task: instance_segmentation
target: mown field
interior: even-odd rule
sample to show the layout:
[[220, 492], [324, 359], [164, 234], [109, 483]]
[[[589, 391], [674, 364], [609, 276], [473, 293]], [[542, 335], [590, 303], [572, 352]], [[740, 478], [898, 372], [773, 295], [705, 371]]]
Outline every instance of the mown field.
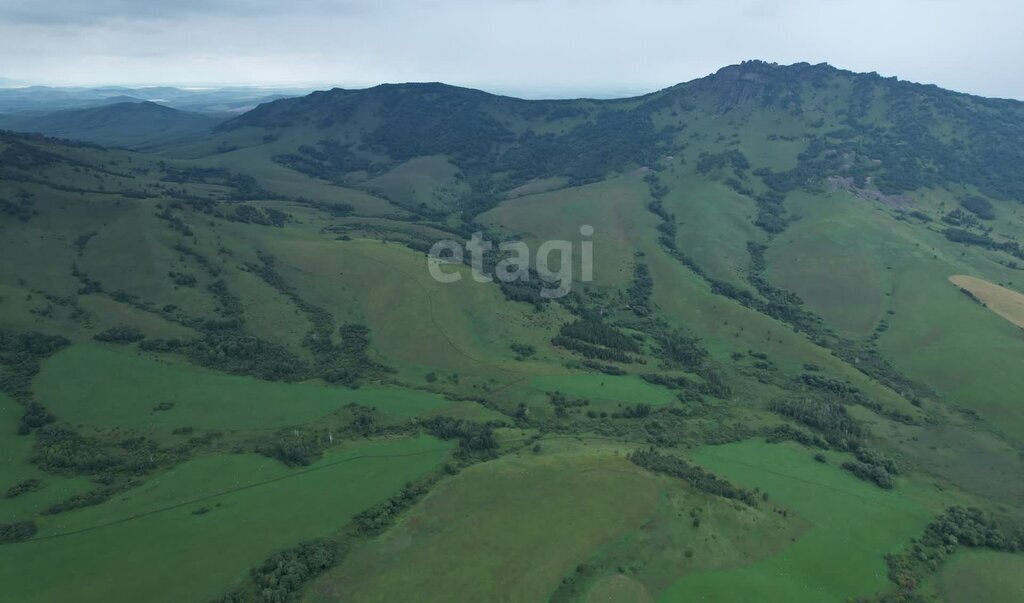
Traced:
[[964, 275], [953, 275], [949, 280], [955, 285], [970, 292], [994, 312], [1017, 326], [1024, 328], [1024, 295], [1012, 290], [977, 278]]

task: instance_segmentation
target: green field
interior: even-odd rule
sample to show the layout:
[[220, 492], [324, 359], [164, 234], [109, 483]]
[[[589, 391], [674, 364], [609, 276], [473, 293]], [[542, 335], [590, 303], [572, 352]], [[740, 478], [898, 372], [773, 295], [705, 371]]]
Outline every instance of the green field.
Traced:
[[[352, 403], [375, 407], [383, 413], [408, 418], [444, 407], [449, 403], [438, 395], [401, 389], [373, 388], [350, 389], [313, 384], [270, 383], [249, 377], [227, 375], [194, 367], [175, 360], [139, 354], [131, 350], [96, 345], [70, 347], [47, 361], [37, 381], [38, 394], [56, 413], [69, 422], [88, 426], [162, 429], [189, 426], [199, 429], [262, 429], [309, 423]], [[172, 403], [170, 410], [154, 410], [159, 403]]]
[[4, 395], [0, 393], [0, 491], [5, 491], [24, 480], [37, 479], [43, 483], [42, 488], [14, 498], [0, 498], [0, 515], [3, 519], [0, 523], [28, 520], [50, 505], [70, 496], [84, 492], [90, 489], [89, 479], [54, 475], [41, 470], [30, 462], [30, 457], [33, 443], [31, 438], [16, 434], [16, 427], [21, 414], [21, 406]]
[[[195, 459], [101, 506], [63, 514], [41, 524], [37, 540], [0, 547], [0, 579], [10, 600], [65, 601], [70, 598], [82, 600], [137, 601], [141, 599], [160, 601], [210, 600], [246, 576], [246, 571], [275, 551], [309, 539], [328, 536], [343, 526], [354, 514], [397, 492], [403, 485], [436, 467], [449, 448], [431, 437], [367, 443], [336, 451], [302, 471], [291, 470], [272, 460], [252, 455], [226, 455]], [[54, 568], [59, 568], [61, 580], [52, 580]], [[209, 511], [197, 516], [194, 511], [205, 508]]]
[[396, 167], [385, 174], [366, 181], [363, 185], [369, 189], [383, 194], [386, 198], [406, 206], [417, 206], [421, 204], [442, 209], [450, 209], [457, 204], [459, 197], [467, 191], [466, 185], [455, 178], [458, 168], [442, 156], [417, 158]]
[[888, 296], [894, 285], [887, 258], [898, 257], [903, 250], [893, 249], [904, 243], [894, 230], [890, 216], [864, 201], [844, 193], [835, 193], [825, 196], [801, 195], [791, 203], [793, 210], [801, 213], [802, 219], [771, 244], [769, 254], [769, 275], [775, 283], [800, 295], [809, 307], [842, 332], [855, 336], [866, 336], [873, 330], [889, 307]]
[[750, 260], [745, 246], [748, 240], [759, 241], [764, 237], [748, 219], [753, 207], [751, 201], [716, 182], [697, 177], [681, 166], [671, 165], [667, 172], [662, 172], [662, 177], [671, 191], [665, 201], [666, 207], [675, 214], [678, 225], [677, 244], [705, 270], [714, 277], [744, 287], [742, 276]]
[[656, 507], [658, 499], [657, 481], [619, 458], [607, 455], [582, 455], [576, 454], [504, 459], [468, 469], [430, 495], [395, 531], [352, 553], [338, 568], [315, 583], [309, 591], [309, 601], [345, 600], [388, 601], [412, 598], [424, 601], [450, 601], [453, 591], [472, 600], [542, 600], [556, 587], [561, 578], [592, 551], [640, 524]]
[[939, 600], [945, 603], [966, 603], [978, 601], [1005, 602], [1019, 601], [1024, 599], [1024, 556], [984, 551], [971, 551], [955, 555], [934, 579], [931, 586], [935, 591]]
[[544, 341], [545, 332], [553, 331], [561, 313], [556, 311], [537, 313], [524, 304], [505, 304], [496, 287], [478, 287], [465, 271], [462, 281], [442, 285], [430, 278], [424, 257], [400, 246], [365, 240], [342, 242], [305, 239], [283, 241], [275, 251], [294, 273], [295, 283], [311, 301], [324, 307], [343, 308], [364, 319], [375, 335], [373, 344], [380, 355], [413, 378], [438, 369], [502, 380], [516, 378], [531, 371], [546, 372], [550, 370], [514, 361], [509, 342], [538, 343]]
[[645, 404], [659, 406], [671, 403], [676, 399], [668, 390], [651, 384], [639, 378], [630, 376], [584, 375], [535, 376], [530, 382], [530, 386], [545, 392], [559, 392], [579, 398], [618, 403], [625, 405]]
[[[968, 298], [948, 283], [946, 270], [916, 266], [920, 269], [903, 273], [895, 298], [897, 319], [881, 341], [881, 350], [909, 375], [931, 384], [953, 403], [976, 411], [997, 429], [1017, 439], [1024, 437], [1024, 408], [1015, 392], [1024, 388], [1024, 375], [1018, 369], [1016, 360], [1024, 355], [1024, 335], [1021, 330]], [[955, 364], [957, 371], [948, 370]]]
[[525, 196], [507, 201], [481, 216], [482, 223], [498, 225], [512, 233], [520, 235], [535, 249], [538, 242], [556, 239], [574, 242], [574, 274], [579, 276], [580, 247], [577, 242], [582, 240], [579, 230], [584, 225], [593, 226], [593, 284], [602, 287], [622, 286], [629, 281], [636, 248], [632, 239], [640, 231], [651, 231], [657, 219], [645, 211], [643, 206], [646, 186], [640, 174], [630, 174], [594, 184]]
[[677, 582], [658, 597], [663, 601], [711, 600], [741, 600], [754, 595], [770, 600], [801, 601], [841, 600], [873, 594], [888, 589], [883, 555], [898, 551], [902, 545], [921, 531], [929, 518], [927, 511], [918, 504], [896, 493], [886, 492], [856, 479], [834, 466], [817, 463], [808, 451], [795, 447], [771, 445], [752, 441], [703, 449], [696, 454], [697, 461], [718, 474], [748, 487], [759, 487], [771, 496], [771, 500], [786, 507], [812, 524], [808, 531], [777, 556], [738, 569], [690, 575]]

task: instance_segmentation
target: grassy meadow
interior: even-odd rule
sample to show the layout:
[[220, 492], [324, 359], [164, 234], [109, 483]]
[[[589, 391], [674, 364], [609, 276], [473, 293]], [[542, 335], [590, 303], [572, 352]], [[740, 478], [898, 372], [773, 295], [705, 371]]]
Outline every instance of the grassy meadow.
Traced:
[[[0, 601], [551, 601], [839, 601], [906, 596], [948, 602], [1019, 600], [1024, 460], [1022, 285], [1024, 223], [1013, 169], [1020, 117], [1007, 105], [822, 66], [751, 63], [632, 100], [523, 101], [434, 83], [327, 92], [262, 105], [212, 132], [139, 153], [0, 132]], [[460, 281], [443, 285], [428, 273], [426, 252], [438, 239], [464, 241], [476, 231], [495, 241], [571, 241], [574, 255], [572, 293], [554, 302], [541, 297], [536, 272], [529, 283], [475, 282], [468, 265], [445, 265]], [[944, 540], [948, 553], [906, 569], [895, 554], [914, 550], [954, 505], [981, 509], [987, 522], [953, 526], [968, 533], [993, 530], [993, 538]], [[594, 280], [580, 283], [582, 241], [593, 242]]]
[[[140, 354], [112, 346], [85, 345], [68, 348], [47, 361], [37, 380], [37, 391], [55, 412], [72, 423], [90, 427], [170, 430], [174, 428], [189, 427], [205, 430], [247, 430], [275, 428], [310, 423], [353, 403], [369, 406], [389, 415], [411, 417], [445, 407], [449, 402], [435, 394], [396, 388], [340, 389], [313, 383], [290, 384], [261, 381], [251, 377], [222, 374], [183, 363], [176, 359]], [[169, 404], [171, 408], [161, 409], [160, 404]]]
[[[343, 599], [377, 601], [412, 598], [425, 601], [445, 601], [456, 591], [474, 599], [542, 600], [577, 563], [592, 551], [638, 525], [658, 505], [657, 481], [621, 459], [606, 455], [577, 454], [511, 458], [468, 469], [429, 496], [395, 531], [351, 554], [339, 567], [311, 586], [308, 601]], [[578, 495], [571, 498], [562, 494], [567, 487]], [[477, 551], [473, 556], [463, 557], [466, 550]]]
[[805, 601], [841, 600], [874, 594], [888, 588], [883, 555], [898, 551], [905, 542], [920, 532], [929, 519], [929, 512], [921, 504], [898, 494], [883, 492], [840, 471], [837, 467], [816, 462], [806, 450], [753, 442], [701, 449], [696, 455], [698, 461], [713, 471], [745, 485], [761, 487], [772, 499], [811, 524], [804, 534], [776, 556], [739, 568], [687, 576], [669, 587], [658, 599], [665, 601], [700, 600], [736, 600], [755, 592], [770, 600]]
[[1024, 597], [1024, 560], [1019, 556], [990, 552], [967, 552], [953, 558], [950, 562], [935, 578], [931, 585], [938, 600], [944, 603], [964, 603], [972, 601], [1017, 601]]
[[[209, 600], [244, 578], [248, 569], [276, 551], [304, 540], [331, 535], [360, 511], [394, 494], [406, 483], [434, 469], [444, 456], [448, 447], [430, 437], [365, 443], [338, 450], [303, 470], [291, 470], [274, 461], [256, 455], [222, 455], [192, 460], [104, 505], [62, 514], [43, 524], [33, 540], [0, 548], [0, 574], [12, 600], [64, 601], [70, 598], [115, 601], [160, 600], [164, 601]], [[52, 567], [60, 567], [61, 581], [52, 580]], [[100, 575], [117, 575], [117, 580], [96, 580]]]

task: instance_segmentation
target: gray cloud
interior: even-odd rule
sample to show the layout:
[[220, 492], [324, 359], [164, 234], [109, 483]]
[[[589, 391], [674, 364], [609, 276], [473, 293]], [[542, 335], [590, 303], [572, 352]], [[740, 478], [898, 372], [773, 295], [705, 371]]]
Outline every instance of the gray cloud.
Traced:
[[0, 0], [0, 76], [26, 81], [57, 83], [307, 83], [355, 86], [388, 81], [441, 81], [530, 96], [633, 92], [651, 90], [704, 75], [724, 65], [755, 57], [778, 62], [824, 62], [859, 71], [873, 71], [983, 95], [1024, 98], [1024, 76], [1017, 65], [1024, 54], [1024, 39], [1017, 30], [1024, 7], [1014, 0], [738, 0], [714, 3], [691, 0], [451, 0], [371, 0], [282, 2], [267, 0], [152, 0], [148, 2], [121, 0], [54, 1]]
[[166, 21], [192, 16], [217, 16], [246, 18], [255, 15], [288, 13], [290, 6], [309, 13], [322, 12], [340, 12], [356, 10], [368, 3], [355, 1], [347, 2], [342, 1], [318, 0], [289, 3], [275, 0], [50, 0], [45, 2], [38, 0], [5, 0], [0, 6], [0, 18], [3, 22], [55, 26], [81, 24], [94, 24], [113, 20]]

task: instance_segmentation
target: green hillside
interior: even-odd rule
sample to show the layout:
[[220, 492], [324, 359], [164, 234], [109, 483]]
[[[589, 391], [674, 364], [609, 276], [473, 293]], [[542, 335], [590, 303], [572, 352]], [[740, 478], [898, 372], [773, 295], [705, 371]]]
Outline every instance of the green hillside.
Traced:
[[0, 115], [0, 128], [16, 131], [42, 134], [53, 137], [94, 143], [104, 146], [143, 150], [188, 140], [205, 135], [217, 124], [225, 119], [225, 115], [192, 113], [175, 109], [148, 101], [131, 101], [106, 104], [96, 107], [37, 114], [33, 112]]
[[[395, 600], [732, 600], [756, 591], [773, 600], [964, 600], [972, 593], [1016, 593], [1013, 572], [1024, 550], [1024, 375], [1024, 332], [1005, 310], [1024, 289], [1024, 103], [981, 98], [824, 65], [778, 65], [752, 61], [638, 98], [529, 101], [434, 83], [329, 91], [267, 103], [217, 126], [147, 103], [74, 112], [76, 130], [47, 132], [141, 152], [0, 131], [0, 544], [2, 591], [15, 600]], [[442, 268], [462, 279], [448, 284], [432, 279], [425, 253], [439, 240], [467, 241], [477, 231], [495, 243], [571, 242], [571, 292], [558, 298], [533, 264], [527, 282], [475, 281], [469, 255]], [[949, 279], [959, 275], [1000, 299], [991, 305]], [[593, 279], [584, 279], [583, 243], [593, 245]], [[481, 265], [492, 273], [507, 255], [489, 254]]]

